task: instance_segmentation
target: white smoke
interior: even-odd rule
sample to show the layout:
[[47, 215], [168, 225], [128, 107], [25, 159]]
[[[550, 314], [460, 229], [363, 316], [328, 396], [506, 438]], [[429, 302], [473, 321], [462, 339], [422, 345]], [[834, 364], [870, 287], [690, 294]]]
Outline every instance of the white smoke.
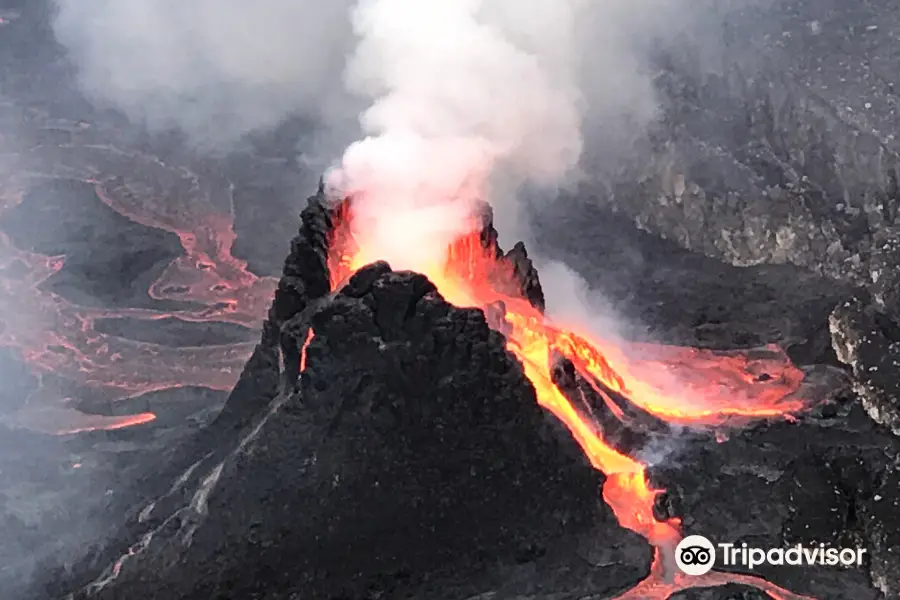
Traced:
[[123, 111], [131, 118], [156, 130], [181, 129], [197, 144], [206, 148], [228, 146], [245, 134], [277, 126], [286, 116], [297, 115], [332, 121], [342, 119], [350, 109], [342, 104], [340, 73], [347, 53], [354, 43], [347, 16], [354, 0], [136, 0], [57, 0], [53, 30], [77, 68], [78, 83], [91, 101]]
[[415, 268], [434, 258], [466, 226], [472, 200], [489, 199], [498, 211], [498, 224], [507, 230], [519, 221], [514, 198], [523, 184], [554, 187], [577, 175], [587, 124], [602, 124], [600, 144], [616, 151], [655, 119], [658, 111], [650, 55], [651, 48], [697, 26], [712, 5], [762, 0], [264, 0], [251, 3], [235, 0], [58, 0], [55, 31], [77, 68], [79, 82], [89, 96], [155, 128], [179, 127], [201, 145], [225, 146], [249, 132], [267, 129], [296, 114], [321, 122], [335, 138], [347, 136], [344, 124], [359, 120], [355, 133], [362, 139], [346, 151], [329, 183], [346, 191], [366, 193], [357, 215], [370, 248], [397, 267]]
[[[333, 124], [356, 118], [358, 106], [343, 87], [342, 76], [351, 54], [350, 77], [353, 91], [380, 100], [366, 113], [366, 129], [382, 128], [398, 110], [409, 110], [408, 121], [435, 133], [461, 122], [496, 144], [530, 149], [529, 160], [518, 166], [555, 172], [578, 156], [577, 128], [584, 112], [607, 123], [626, 121], [637, 127], [653, 116], [656, 106], [646, 53], [647, 43], [695, 22], [709, 0], [508, 0], [404, 2], [397, 0], [259, 0], [252, 3], [236, 0], [56, 0], [54, 31], [77, 69], [79, 83], [93, 101], [117, 108], [154, 128], [178, 127], [200, 144], [226, 144], [246, 133], [275, 126], [286, 117], [299, 114]], [[418, 79], [420, 97], [405, 94]], [[524, 128], [520, 118], [536, 119]]]
[[468, 218], [473, 201], [488, 199], [510, 223], [500, 231], [517, 230], [517, 210], [509, 210], [509, 197], [515, 198], [522, 185], [557, 186], [575, 174], [584, 145], [583, 132], [586, 119], [602, 117], [611, 144], [623, 141], [622, 131], [642, 129], [656, 117], [658, 105], [649, 69], [651, 42], [671, 37], [678, 10], [689, 6], [679, 0], [646, 0], [642, 2], [573, 0], [360, 0], [352, 13], [353, 28], [360, 41], [347, 67], [347, 88], [372, 102], [359, 120], [365, 138], [350, 147], [330, 182], [340, 194], [357, 194], [357, 235], [365, 240], [363, 244], [396, 267], [416, 269], [437, 259], [450, 241], [471, 228]]
[[[348, 66], [347, 82], [353, 92], [372, 97], [372, 104], [359, 119], [366, 138], [347, 149], [340, 171], [342, 191], [364, 193], [356, 211], [366, 243], [395, 266], [414, 267], [437, 256], [453, 238], [469, 229], [468, 216], [471, 202], [485, 197], [489, 177], [501, 168], [539, 182], [556, 181], [577, 163], [582, 145], [580, 130], [580, 96], [574, 71], [578, 52], [573, 30], [582, 2], [530, 1], [530, 8], [545, 13], [541, 19], [508, 18], [506, 2], [470, 0], [361, 0], [353, 13], [353, 27], [361, 41]], [[557, 25], [545, 32], [540, 22]]]

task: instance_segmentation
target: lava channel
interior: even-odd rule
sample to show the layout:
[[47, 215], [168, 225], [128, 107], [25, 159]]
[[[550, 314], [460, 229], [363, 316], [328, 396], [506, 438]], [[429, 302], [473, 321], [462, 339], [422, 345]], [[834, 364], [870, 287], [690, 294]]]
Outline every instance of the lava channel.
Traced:
[[[482, 228], [474, 220], [472, 232], [449, 246], [444, 263], [422, 270], [448, 302], [459, 307], [482, 308], [491, 327], [506, 335], [508, 350], [518, 358], [535, 390], [538, 403], [565, 424], [595, 469], [607, 476], [601, 493], [622, 526], [639, 534], [656, 547], [649, 577], [618, 597], [627, 600], [664, 599], [681, 590], [737, 584], [758, 588], [777, 600], [798, 600], [804, 598], [756, 576], [713, 571], [703, 576], [685, 576], [674, 566], [674, 549], [682, 538], [679, 519], [658, 520], [654, 512], [657, 496], [664, 491], [651, 487], [647, 475], [647, 466], [607, 439], [606, 432], [587, 406], [568, 398], [558, 384], [561, 375], [553, 373], [560, 361], [604, 399], [607, 417], [656, 423], [663, 434], [667, 424], [707, 428], [734, 427], [757, 419], [790, 418], [808, 407], [798, 394], [804, 375], [777, 347], [728, 352], [604, 339], [553, 324], [522, 295], [513, 268], [485, 239]], [[352, 201], [346, 200], [334, 208], [334, 227], [329, 240], [328, 268], [332, 289], [338, 289], [354, 271], [380, 258], [359, 246], [353, 234]], [[305, 364], [305, 344], [300, 358]]]
[[[152, 392], [190, 386], [230, 392], [255, 345], [254, 341], [201, 347], [178, 347], [135, 340], [103, 332], [100, 322], [109, 319], [156, 321], [170, 319], [198, 323], [226, 323], [256, 330], [263, 322], [278, 280], [256, 276], [247, 269], [247, 264], [231, 255], [235, 236], [232, 215], [215, 208], [230, 191], [211, 189], [200, 176], [184, 168], [169, 165], [153, 155], [122, 150], [108, 145], [66, 143], [58, 145], [40, 145], [18, 154], [5, 155], [0, 163], [0, 218], [21, 204], [37, 181], [74, 180], [92, 186], [99, 200], [117, 213], [137, 223], [176, 234], [184, 252], [172, 261], [146, 291], [152, 299], [180, 306], [170, 311], [145, 308], [100, 308], [80, 305], [46, 289], [45, 283], [65, 266], [65, 256], [51, 256], [16, 248], [9, 235], [0, 232], [0, 347], [10, 348], [23, 358], [39, 381], [39, 387], [16, 412], [0, 416], [3, 424], [59, 435], [99, 429], [118, 429], [152, 421], [157, 417], [153, 412], [117, 416], [113, 404]], [[81, 133], [78, 125], [72, 125], [73, 135]], [[113, 173], [128, 173], [127, 179]]]

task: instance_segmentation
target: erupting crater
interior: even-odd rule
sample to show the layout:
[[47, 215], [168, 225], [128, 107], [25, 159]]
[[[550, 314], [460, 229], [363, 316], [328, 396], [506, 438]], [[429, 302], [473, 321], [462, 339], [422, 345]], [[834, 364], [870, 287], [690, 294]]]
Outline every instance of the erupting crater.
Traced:
[[[619, 597], [631, 599], [663, 599], [682, 589], [740, 584], [755, 587], [780, 600], [804, 598], [756, 576], [718, 572], [693, 577], [682, 574], [674, 564], [674, 548], [682, 538], [679, 518], [657, 518], [656, 501], [663, 490], [655, 489], [639, 456], [647, 435], [665, 435], [671, 427], [688, 428], [711, 435], [725, 435], [729, 430], [759, 419], [790, 419], [810, 406], [803, 389], [804, 373], [776, 346], [743, 351], [718, 351], [600, 338], [588, 331], [559, 327], [543, 314], [543, 297], [536, 273], [521, 243], [507, 255], [499, 249], [491, 208], [485, 204], [472, 220], [472, 230], [447, 248], [445, 261], [423, 272], [446, 300], [457, 307], [482, 308], [491, 327], [506, 336], [508, 350], [519, 360], [540, 404], [567, 427], [595, 469], [606, 475], [602, 495], [621, 525], [645, 537], [656, 549], [650, 577]], [[358, 242], [354, 232], [353, 197], [340, 201], [332, 210], [332, 229], [329, 236], [328, 267], [332, 291], [338, 291], [357, 270], [380, 258]], [[306, 349], [314, 334], [312, 328], [300, 353], [300, 370], [305, 369]]]

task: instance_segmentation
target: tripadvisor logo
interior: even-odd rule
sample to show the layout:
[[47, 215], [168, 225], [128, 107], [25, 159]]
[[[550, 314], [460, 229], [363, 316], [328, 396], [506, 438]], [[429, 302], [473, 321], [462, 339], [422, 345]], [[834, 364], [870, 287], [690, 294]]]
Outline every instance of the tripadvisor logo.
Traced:
[[826, 547], [823, 543], [816, 546], [805, 546], [800, 544], [787, 548], [771, 548], [767, 549], [751, 547], [746, 544], [721, 543], [715, 544], [703, 536], [694, 535], [683, 538], [675, 550], [675, 562], [679, 569], [687, 575], [696, 576], [706, 574], [717, 564], [726, 567], [744, 567], [751, 570], [760, 565], [788, 566], [839, 566], [844, 567], [861, 566], [866, 550], [861, 548], [842, 548]]
[[716, 559], [715, 545], [705, 536], [691, 535], [682, 539], [675, 550], [675, 561], [680, 570], [687, 575], [697, 576], [705, 574], [714, 567]]

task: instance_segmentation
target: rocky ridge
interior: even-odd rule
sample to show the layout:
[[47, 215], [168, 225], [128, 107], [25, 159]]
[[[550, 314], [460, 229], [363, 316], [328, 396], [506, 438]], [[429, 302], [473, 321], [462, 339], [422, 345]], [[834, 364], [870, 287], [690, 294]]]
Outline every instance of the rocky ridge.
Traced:
[[[723, 17], [726, 35], [716, 67], [705, 66], [687, 46], [661, 58], [658, 85], [665, 116], [622, 171], [601, 176], [601, 193], [592, 194], [601, 205], [630, 219], [640, 228], [690, 249], [738, 266], [792, 264], [864, 290], [853, 303], [867, 314], [879, 313], [881, 322], [900, 323], [900, 271], [896, 268], [900, 243], [900, 142], [893, 131], [900, 82], [896, 78], [898, 56], [893, 32], [900, 20], [896, 6], [884, 0], [863, 3], [794, 1], [730, 13]], [[876, 338], [889, 363], [900, 361], [900, 355], [875, 328], [853, 329], [863, 316], [848, 318], [844, 306], [830, 319], [838, 354], [858, 376], [872, 417], [895, 428], [900, 416], [896, 386], [882, 376], [870, 378], [880, 365], [843, 349], [847, 338]]]

